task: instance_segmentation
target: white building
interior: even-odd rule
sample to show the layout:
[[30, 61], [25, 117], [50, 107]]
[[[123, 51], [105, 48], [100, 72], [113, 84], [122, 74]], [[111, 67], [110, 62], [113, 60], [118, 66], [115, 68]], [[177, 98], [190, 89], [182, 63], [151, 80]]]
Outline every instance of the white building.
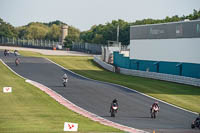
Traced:
[[147, 25], [133, 26], [130, 27], [130, 59], [148, 60], [159, 61], [180, 62], [195, 63], [200, 64], [200, 20], [195, 20], [193, 21], [185, 21], [169, 23]]

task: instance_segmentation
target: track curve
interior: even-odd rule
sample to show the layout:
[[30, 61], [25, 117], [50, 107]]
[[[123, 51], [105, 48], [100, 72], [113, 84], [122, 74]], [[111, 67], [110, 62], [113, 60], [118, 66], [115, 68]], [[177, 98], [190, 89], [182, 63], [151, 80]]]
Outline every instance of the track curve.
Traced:
[[[28, 79], [33, 80], [42, 84], [50, 88], [70, 101], [75, 104], [88, 111], [98, 115], [104, 118], [120, 124], [139, 129], [152, 132], [154, 130], [158, 132], [166, 133], [170, 132], [179, 133], [195, 133], [200, 131], [198, 130], [191, 130], [190, 127], [191, 122], [195, 119], [196, 115], [192, 113], [176, 108], [164, 103], [160, 103], [161, 111], [160, 111], [157, 119], [151, 119], [149, 115], [149, 111], [150, 105], [156, 100], [154, 100], [139, 93], [132, 91], [120, 86], [115, 85], [92, 80], [81, 77], [73, 73], [62, 68], [43, 58], [25, 57], [21, 57], [21, 62], [20, 66], [16, 67], [14, 61], [16, 57], [12, 56], [6, 57], [3, 56], [3, 52], [1, 50], [0, 54], [0, 58], [11, 68], [16, 72]], [[109, 112], [110, 102], [116, 97], [119, 101], [119, 110], [117, 115], [115, 118], [111, 118]], [[62, 87], [62, 76], [64, 73], [68, 73], [69, 80], [67, 88]]]

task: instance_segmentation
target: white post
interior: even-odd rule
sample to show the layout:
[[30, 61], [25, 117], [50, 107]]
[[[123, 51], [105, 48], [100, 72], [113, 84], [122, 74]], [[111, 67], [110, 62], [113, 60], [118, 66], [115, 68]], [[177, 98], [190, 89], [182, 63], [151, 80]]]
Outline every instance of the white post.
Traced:
[[119, 41], [119, 26], [118, 24], [117, 31], [117, 44]]

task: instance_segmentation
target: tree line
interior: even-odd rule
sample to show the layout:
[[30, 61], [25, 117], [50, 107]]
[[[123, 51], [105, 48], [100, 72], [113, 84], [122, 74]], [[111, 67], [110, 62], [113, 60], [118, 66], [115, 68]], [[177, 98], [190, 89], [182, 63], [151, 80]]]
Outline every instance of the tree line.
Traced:
[[[24, 26], [16, 27], [15, 27], [10, 24], [3, 21], [4, 20], [0, 18], [0, 37], [17, 38], [26, 39], [33, 40], [31, 39], [38, 40], [44, 40], [59, 41], [59, 40], [61, 36], [61, 26], [66, 24], [58, 20], [52, 22], [46, 23], [36, 22], [32, 22]], [[79, 30], [72, 26], [69, 26], [69, 32], [74, 31], [80, 33], [80, 30]]]
[[[103, 44], [107, 44], [108, 40], [115, 41], [117, 40], [117, 27], [119, 26], [120, 30], [119, 31], [119, 42], [120, 42], [124, 45], [128, 45], [130, 40], [130, 26], [135, 25], [153, 24], [160, 23], [164, 23], [182, 21], [186, 19], [193, 20], [199, 19], [200, 17], [200, 11], [194, 10], [193, 9], [193, 13], [186, 16], [181, 16], [175, 15], [171, 17], [166, 16], [164, 19], [149, 19], [151, 18], [141, 20], [137, 20], [134, 22], [129, 23], [125, 21], [120, 19], [118, 20], [114, 20], [103, 25], [103, 24], [96, 25], [92, 26], [89, 30], [81, 32], [80, 30], [72, 26], [69, 26], [68, 31], [68, 35], [65, 39], [65, 45], [69, 45], [75, 42], [83, 43], [87, 42], [88, 43]], [[51, 22], [48, 23], [32, 22], [27, 25], [18, 27], [15, 27], [10, 24], [5, 22], [0, 17], [0, 37], [19, 38], [29, 39], [48, 40], [55, 41], [59, 41], [59, 37], [61, 36], [61, 26], [66, 23], [64, 23], [58, 20]]]

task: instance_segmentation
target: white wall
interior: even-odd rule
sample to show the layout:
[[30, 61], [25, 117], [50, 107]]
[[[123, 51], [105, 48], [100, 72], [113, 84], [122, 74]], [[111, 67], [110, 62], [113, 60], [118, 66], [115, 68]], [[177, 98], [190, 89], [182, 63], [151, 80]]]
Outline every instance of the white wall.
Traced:
[[101, 60], [101, 55], [99, 56], [100, 55], [95, 55], [94, 57], [94, 61], [101, 66], [107, 70], [114, 72], [115, 72], [115, 67], [112, 65], [108, 64], [105, 62]]
[[130, 40], [130, 59], [153, 60], [158, 61], [162, 61], [181, 62], [196, 63], [200, 64], [200, 38], [183, 38], [181, 39], [154, 39], [134, 40]]
[[192, 85], [200, 87], [200, 79], [193, 78], [181, 76], [176, 75], [166, 74], [162, 73], [150, 72], [135, 70], [128, 69], [122, 68], [120, 68], [120, 73], [127, 75], [137, 76], [142, 77], [155, 79], [167, 81], [179, 83], [183, 84]]
[[131, 56], [129, 55], [130, 53], [130, 51], [122, 51], [119, 53], [124, 55], [123, 56], [127, 57]]
[[[112, 55], [114, 51], [120, 51], [120, 47], [109, 47], [105, 46], [107, 47], [102, 47], [102, 59], [106, 62], [110, 61], [109, 60], [109, 57], [111, 53]], [[104, 58], [105, 55], [105, 60]], [[104, 50], [104, 48], [105, 48], [105, 49]]]

